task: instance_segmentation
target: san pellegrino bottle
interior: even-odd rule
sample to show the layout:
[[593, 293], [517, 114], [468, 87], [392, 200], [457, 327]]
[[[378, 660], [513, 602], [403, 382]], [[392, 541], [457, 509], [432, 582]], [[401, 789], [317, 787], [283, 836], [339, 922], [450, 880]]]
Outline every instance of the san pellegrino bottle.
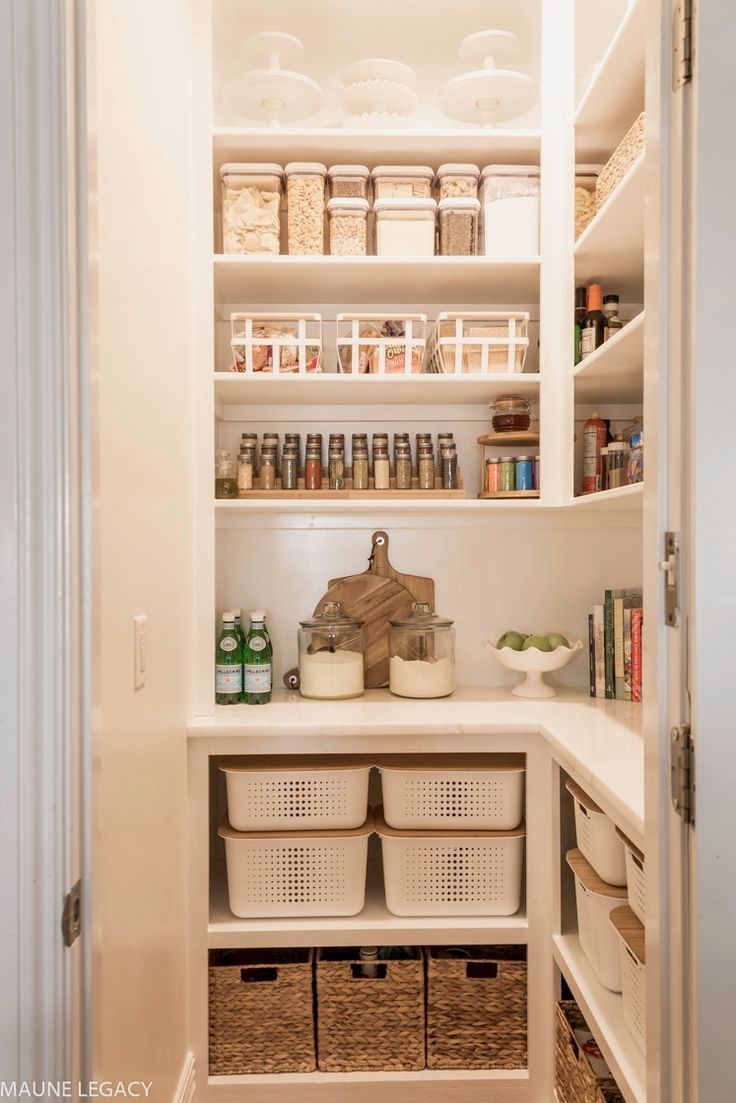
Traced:
[[234, 616], [234, 622], [236, 630], [239, 636], [241, 651], [245, 642], [245, 634], [244, 634], [241, 621], [242, 613], [241, 609], [237, 608], [231, 610]]
[[243, 652], [243, 700], [248, 704], [258, 705], [267, 703], [271, 700], [272, 686], [272, 650], [265, 627], [265, 611], [255, 610], [250, 613], [251, 624], [246, 639]]
[[243, 658], [240, 637], [235, 625], [235, 617], [233, 611], [223, 612], [221, 629], [216, 647], [216, 676], [215, 693], [216, 703], [224, 705], [236, 704], [242, 699], [243, 685]]

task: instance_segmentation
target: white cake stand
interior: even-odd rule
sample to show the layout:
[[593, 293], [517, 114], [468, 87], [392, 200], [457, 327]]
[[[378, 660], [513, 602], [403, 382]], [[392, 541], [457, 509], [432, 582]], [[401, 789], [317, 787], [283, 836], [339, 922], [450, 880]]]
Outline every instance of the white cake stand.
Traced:
[[448, 81], [439, 92], [437, 101], [439, 109], [448, 116], [459, 121], [488, 127], [517, 116], [529, 109], [538, 99], [538, 90], [533, 81], [522, 72], [497, 67], [497, 59], [515, 56], [518, 51], [518, 37], [510, 31], [489, 30], [470, 35], [460, 44], [459, 55], [462, 60], [479, 67]]
[[262, 66], [251, 70], [234, 82], [229, 92], [230, 107], [237, 114], [244, 118], [267, 122], [273, 128], [299, 120], [315, 113], [321, 107], [323, 96], [322, 89], [314, 80], [289, 68], [300, 61], [304, 52], [302, 42], [293, 35], [281, 32], [263, 32], [248, 39], [244, 45], [245, 60]]
[[487, 645], [494, 653], [499, 662], [508, 669], [526, 674], [525, 679], [511, 689], [511, 693], [520, 697], [537, 699], [557, 697], [556, 690], [544, 682], [543, 674], [560, 669], [573, 659], [583, 648], [583, 641], [577, 641], [570, 647], [558, 646], [553, 652], [544, 652], [535, 648], [531, 648], [525, 651], [517, 651], [507, 647], [499, 649], [489, 641]]

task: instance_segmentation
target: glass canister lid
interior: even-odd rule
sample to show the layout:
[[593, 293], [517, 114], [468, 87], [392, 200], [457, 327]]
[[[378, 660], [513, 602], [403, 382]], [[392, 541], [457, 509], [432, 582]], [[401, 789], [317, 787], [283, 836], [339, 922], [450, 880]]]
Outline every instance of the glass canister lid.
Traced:
[[363, 620], [351, 617], [344, 613], [340, 601], [324, 601], [321, 612], [313, 617], [300, 621], [301, 627], [306, 628], [354, 627], [358, 628], [365, 624]]
[[454, 621], [433, 613], [430, 604], [426, 602], [413, 602], [411, 613], [406, 617], [390, 621], [391, 627], [404, 628], [412, 628], [422, 630], [447, 629], [453, 625]]
[[531, 410], [531, 402], [527, 397], [516, 395], [508, 394], [500, 396], [489, 404], [492, 411], [498, 413], [529, 413]]

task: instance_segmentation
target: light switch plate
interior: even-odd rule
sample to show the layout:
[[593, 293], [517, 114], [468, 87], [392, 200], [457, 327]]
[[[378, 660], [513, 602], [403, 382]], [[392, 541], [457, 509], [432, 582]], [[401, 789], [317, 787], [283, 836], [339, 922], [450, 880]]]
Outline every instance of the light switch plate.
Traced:
[[144, 613], [134, 617], [134, 689], [140, 689], [145, 685], [147, 676], [147, 617]]

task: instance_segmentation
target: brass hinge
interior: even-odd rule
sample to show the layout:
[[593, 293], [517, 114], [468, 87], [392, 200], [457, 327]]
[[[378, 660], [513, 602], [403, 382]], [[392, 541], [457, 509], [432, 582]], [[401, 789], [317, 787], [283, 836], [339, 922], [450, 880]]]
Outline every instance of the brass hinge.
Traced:
[[678, 0], [673, 13], [672, 48], [672, 85], [673, 91], [677, 91], [692, 80], [694, 58], [693, 31], [694, 24], [693, 15], [693, 8], [694, 0]]
[[686, 824], [694, 824], [695, 802], [695, 770], [694, 741], [689, 725], [684, 724], [671, 728], [671, 796], [674, 809]]
[[78, 880], [66, 896], [64, 900], [61, 922], [61, 928], [65, 947], [71, 947], [80, 935], [81, 929], [81, 880]]

